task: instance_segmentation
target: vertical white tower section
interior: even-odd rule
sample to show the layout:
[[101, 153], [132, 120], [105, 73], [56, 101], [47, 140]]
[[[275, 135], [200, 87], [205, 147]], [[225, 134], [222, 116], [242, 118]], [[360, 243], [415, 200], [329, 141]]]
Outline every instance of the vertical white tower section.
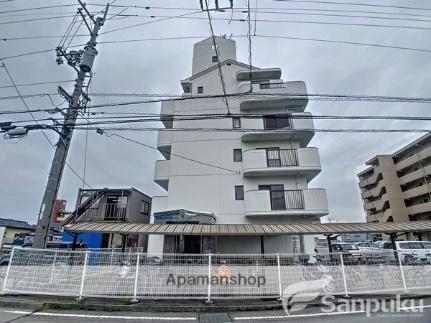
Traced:
[[[167, 195], [153, 198], [151, 223], [287, 224], [320, 222], [319, 217], [329, 214], [325, 189], [308, 188], [308, 184], [321, 170], [318, 148], [306, 147], [314, 134], [313, 119], [305, 118], [311, 113], [304, 112], [308, 102], [305, 83], [301, 81], [283, 82], [280, 68], [252, 68], [251, 79], [249, 66], [236, 60], [235, 41], [216, 36], [220, 62], [227, 93], [248, 92], [251, 85], [255, 94], [272, 94], [267, 96], [228, 97], [230, 112], [237, 117], [197, 120], [180, 120], [176, 117], [187, 115], [227, 114], [227, 110], [223, 98], [209, 98], [205, 96], [223, 94], [217, 63], [216, 53], [211, 37], [194, 45], [192, 76], [180, 82], [184, 91], [183, 97], [192, 99], [162, 102], [161, 114], [172, 116], [162, 120], [166, 129], [159, 132], [157, 147], [165, 159], [156, 161], [154, 181], [167, 191]], [[174, 236], [149, 236], [149, 253], [178, 252], [262, 253], [311, 251], [314, 247], [313, 237], [303, 238], [288, 236], [219, 236], [208, 239]], [[195, 131], [201, 129], [226, 129], [226, 131]], [[169, 131], [173, 128], [187, 128], [191, 131]], [[257, 114], [264, 116], [259, 118], [250, 116]]]

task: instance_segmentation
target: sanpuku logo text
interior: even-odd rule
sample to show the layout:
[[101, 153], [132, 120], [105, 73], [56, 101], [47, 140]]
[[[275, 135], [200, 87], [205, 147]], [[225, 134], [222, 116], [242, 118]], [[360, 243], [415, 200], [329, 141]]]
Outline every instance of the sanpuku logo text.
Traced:
[[394, 295], [394, 298], [384, 299], [386, 298], [352, 298], [348, 299], [334, 296], [328, 290], [328, 285], [332, 283], [330, 280], [323, 278], [317, 280], [309, 281], [305, 281], [289, 285], [284, 291], [282, 297], [282, 304], [285, 311], [288, 316], [294, 316], [292, 313], [303, 310], [314, 301], [317, 302], [321, 313], [364, 313], [368, 318], [373, 314], [379, 316], [390, 316], [394, 315], [401, 316], [419, 315], [423, 312], [424, 306], [423, 299], [402, 299], [399, 294]]

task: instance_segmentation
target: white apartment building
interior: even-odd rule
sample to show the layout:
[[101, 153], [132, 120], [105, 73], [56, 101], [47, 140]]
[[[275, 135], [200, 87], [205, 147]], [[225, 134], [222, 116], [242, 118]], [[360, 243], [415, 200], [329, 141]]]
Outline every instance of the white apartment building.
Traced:
[[[179, 100], [163, 102], [161, 109], [163, 123], [166, 129], [158, 133], [158, 149], [166, 159], [156, 161], [154, 181], [167, 191], [167, 195], [153, 197], [151, 223], [250, 224], [275, 224], [320, 223], [320, 217], [329, 214], [325, 189], [308, 189], [308, 184], [321, 170], [318, 148], [306, 147], [314, 134], [311, 114], [304, 111], [309, 100], [304, 96], [228, 97], [229, 111], [236, 117], [198, 120], [178, 120], [181, 116], [201, 114], [227, 114], [227, 108], [223, 98], [208, 98], [207, 96], [223, 94], [216, 53], [211, 37], [194, 45], [192, 76], [180, 82], [184, 91], [183, 97], [203, 95], [202, 99]], [[148, 253], [174, 252], [179, 253], [263, 253], [311, 251], [314, 247], [314, 236], [224, 236], [210, 237], [204, 236], [170, 236], [154, 235], [149, 237]], [[223, 77], [227, 93], [248, 92], [251, 84], [255, 93], [307, 94], [304, 81], [283, 82], [280, 68], [251, 68], [251, 82], [249, 65], [236, 61], [236, 46], [234, 41], [223, 37], [216, 37], [217, 49]], [[225, 131], [195, 131], [203, 128], [227, 129]], [[190, 131], [168, 131], [173, 128], [194, 129]], [[246, 117], [257, 114], [265, 117]]]

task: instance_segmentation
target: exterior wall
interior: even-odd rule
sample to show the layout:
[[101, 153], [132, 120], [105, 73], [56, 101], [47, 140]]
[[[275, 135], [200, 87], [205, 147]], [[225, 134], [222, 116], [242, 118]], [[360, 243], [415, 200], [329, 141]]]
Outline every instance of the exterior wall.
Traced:
[[31, 233], [35, 231], [31, 229], [16, 228], [6, 227], [5, 230], [3, 237], [2, 244], [12, 244], [13, 242], [13, 240], [16, 234], [21, 233]]
[[[217, 64], [208, 59], [217, 54], [212, 46], [213, 42], [212, 38], [209, 38], [194, 45], [193, 58], [193, 65], [192, 74], [194, 75], [208, 68]], [[233, 40], [225, 39], [218, 37], [216, 43], [217, 43], [219, 56], [219, 61], [221, 62], [227, 59], [231, 59], [236, 60], [236, 54], [235, 43]]]
[[[385, 222], [390, 221], [399, 222], [431, 220], [431, 134], [427, 134], [391, 155], [378, 155], [374, 157], [366, 164], [371, 166], [358, 174], [360, 187], [368, 222]], [[426, 233], [422, 238], [430, 239], [431, 235]]]
[[[282, 149], [305, 147], [301, 135], [284, 133], [275, 138], [261, 140], [243, 141], [241, 131], [232, 131], [232, 119], [228, 118], [198, 120], [176, 120], [163, 122], [166, 127], [191, 129], [200, 128], [229, 129], [223, 132], [209, 131], [187, 131], [159, 132], [159, 149], [168, 160], [156, 162], [155, 181], [167, 190], [167, 197], [153, 197], [152, 214], [163, 211], [182, 209], [215, 214], [217, 223], [283, 223], [319, 221], [319, 217], [328, 213], [325, 191], [318, 199], [311, 197], [308, 204], [312, 209], [308, 212], [304, 210], [292, 213], [286, 212], [269, 212], [268, 216], [246, 217], [246, 200], [235, 200], [235, 186], [244, 186], [244, 193], [258, 191], [259, 185], [268, 185], [283, 184], [285, 190], [306, 190], [308, 186], [307, 176], [299, 170], [294, 174], [278, 176], [271, 175], [254, 177], [245, 177], [243, 173], [243, 163], [233, 161], [233, 149], [240, 149], [244, 152], [252, 149], [278, 147]], [[217, 69], [197, 75], [196, 74], [214, 65], [211, 61], [211, 38], [195, 45], [192, 71], [194, 76], [184, 81], [190, 83], [194, 96], [197, 92], [198, 87], [203, 87], [203, 95], [221, 95], [222, 91], [219, 73]], [[223, 114], [228, 113], [223, 98], [203, 98], [162, 103], [161, 111], [165, 114], [181, 115], [192, 114]], [[259, 237], [217, 237], [218, 252], [260, 253], [261, 249]], [[237, 72], [247, 69], [243, 66], [233, 62], [221, 66], [227, 93], [238, 93], [246, 82], [237, 80]], [[292, 252], [292, 237], [266, 237], [268, 247], [264, 251]], [[233, 41], [218, 38], [220, 53], [220, 61], [227, 59], [235, 59], [235, 45]], [[291, 113], [297, 111], [287, 105], [266, 107], [264, 102], [261, 108], [249, 112], [254, 114]], [[163, 236], [149, 236], [149, 253], [163, 253]], [[241, 129], [263, 129], [263, 119], [241, 118]], [[244, 98], [228, 98], [230, 114], [246, 113], [239, 108]], [[295, 119], [293, 123], [306, 122], [300, 128], [313, 128], [312, 119]], [[312, 163], [320, 165], [319, 155], [314, 153]], [[302, 159], [307, 165], [307, 155]], [[307, 133], [308, 141], [313, 134]], [[305, 90], [305, 84], [298, 82], [301, 86]], [[189, 159], [198, 160], [198, 164]]]

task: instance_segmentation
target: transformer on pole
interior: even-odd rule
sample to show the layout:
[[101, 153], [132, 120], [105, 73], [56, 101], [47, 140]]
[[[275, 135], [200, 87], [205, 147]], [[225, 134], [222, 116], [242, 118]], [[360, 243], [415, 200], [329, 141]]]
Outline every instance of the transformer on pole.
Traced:
[[[102, 17], [95, 18], [88, 10], [85, 3], [78, 0], [81, 6], [78, 11], [90, 33], [90, 39], [85, 46], [83, 50], [75, 51], [77, 50], [68, 51], [60, 45], [56, 48], [57, 58], [57, 63], [62, 64], [65, 59], [67, 64], [74, 68], [77, 73], [77, 77], [73, 93], [69, 95], [63, 88], [59, 87], [59, 91], [61, 95], [65, 96], [69, 103], [69, 107], [66, 112], [64, 122], [61, 129], [59, 141], [56, 144], [55, 152], [41, 206], [36, 230], [33, 242], [33, 248], [45, 248], [48, 238], [50, 230], [50, 224], [54, 202], [55, 202], [60, 184], [74, 128], [78, 114], [83, 108], [82, 102], [86, 102], [88, 99], [83, 92], [86, 77], [90, 75], [97, 52], [96, 47], [96, 40], [98, 36], [99, 30], [104, 24], [109, 7], [109, 4], [107, 4]], [[87, 19], [88, 17], [94, 25], [91, 29]]]

